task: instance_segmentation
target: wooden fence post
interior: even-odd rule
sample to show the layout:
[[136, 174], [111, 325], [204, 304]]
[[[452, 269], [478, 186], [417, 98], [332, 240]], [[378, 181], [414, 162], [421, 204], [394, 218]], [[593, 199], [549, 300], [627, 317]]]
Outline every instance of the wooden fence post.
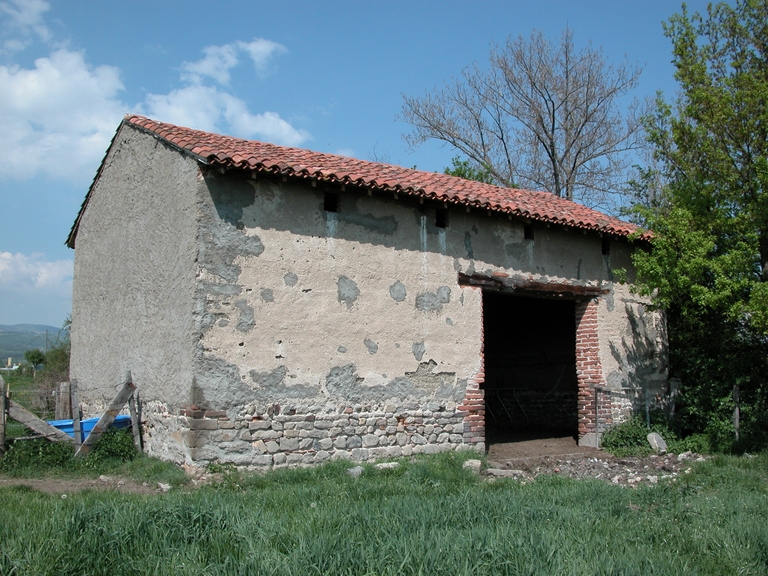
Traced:
[[137, 387], [133, 384], [130, 371], [126, 373], [126, 380], [122, 388], [117, 394], [97, 423], [76, 452], [75, 457], [88, 454], [93, 446], [114, 421], [116, 417], [127, 401], [133, 394]]
[[72, 412], [73, 426], [73, 432], [76, 449], [79, 449], [82, 443], [81, 422], [77, 385], [77, 379], [72, 379], [70, 383], [70, 403]]
[[0, 378], [0, 456], [4, 455], [5, 451], [5, 433], [6, 411], [6, 390], [5, 383], [1, 375]]
[[60, 420], [70, 418], [72, 413], [71, 406], [70, 382], [61, 382], [57, 385], [55, 397], [55, 419]]

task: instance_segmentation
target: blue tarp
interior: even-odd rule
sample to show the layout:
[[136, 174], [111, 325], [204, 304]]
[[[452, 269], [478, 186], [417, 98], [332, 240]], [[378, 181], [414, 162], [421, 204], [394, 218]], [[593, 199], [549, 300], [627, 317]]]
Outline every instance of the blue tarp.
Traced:
[[[63, 420], [52, 420], [47, 423], [62, 431], [74, 438], [73, 419]], [[81, 441], [84, 441], [98, 422], [100, 417], [92, 418], [81, 420], [81, 433], [82, 437]], [[131, 425], [130, 415], [118, 415], [115, 419], [111, 426], [115, 428], [125, 428]]]

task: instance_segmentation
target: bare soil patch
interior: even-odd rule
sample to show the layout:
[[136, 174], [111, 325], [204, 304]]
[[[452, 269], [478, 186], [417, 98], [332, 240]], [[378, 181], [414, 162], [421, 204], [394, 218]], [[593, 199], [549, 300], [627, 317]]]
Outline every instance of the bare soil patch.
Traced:
[[123, 493], [142, 494], [153, 494], [163, 492], [162, 488], [158, 484], [138, 483], [128, 479], [112, 476], [102, 476], [97, 479], [89, 478], [70, 478], [66, 479], [52, 478], [39, 478], [35, 479], [0, 476], [0, 487], [13, 486], [24, 486], [42, 493], [67, 495], [82, 492], [87, 490], [102, 491], [115, 491]]
[[606, 452], [593, 448], [579, 447], [574, 437], [536, 438], [490, 444], [488, 452], [488, 465], [490, 469], [501, 470], [496, 475], [512, 476], [525, 480], [531, 480], [540, 475], [559, 475], [577, 479], [596, 479], [627, 486], [637, 486], [645, 484], [655, 484], [662, 480], [672, 480], [690, 471], [692, 462], [703, 461], [706, 457], [688, 452], [679, 455], [669, 454], [618, 458]]

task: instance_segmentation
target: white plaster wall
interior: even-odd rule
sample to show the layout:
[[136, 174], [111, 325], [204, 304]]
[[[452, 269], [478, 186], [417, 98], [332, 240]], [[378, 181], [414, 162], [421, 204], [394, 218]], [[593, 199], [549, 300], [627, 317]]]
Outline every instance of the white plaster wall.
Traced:
[[126, 370], [130, 369], [144, 401], [167, 400], [188, 392], [195, 344], [193, 313], [197, 251], [196, 236], [197, 211], [195, 189], [200, 172], [195, 162], [135, 129], [123, 127], [119, 131], [85, 210], [76, 239], [73, 291], [71, 377], [78, 379], [80, 395], [89, 410], [98, 410], [111, 399], [122, 382]]
[[[599, 286], [610, 292], [600, 300], [601, 359], [608, 384], [618, 391], [627, 386], [626, 372], [633, 369], [634, 379], [651, 372], [657, 380], [666, 376], [665, 362], [646, 353], [632, 356], [633, 325], [645, 331], [637, 338], [660, 342], [656, 316], [649, 315], [626, 287], [613, 282], [613, 269], [631, 268], [629, 247], [623, 241], [612, 241], [610, 256], [603, 256], [598, 235], [536, 226], [534, 242], [523, 238], [523, 223], [451, 206], [448, 229], [434, 227], [434, 206], [424, 207], [409, 199], [341, 192], [338, 214], [323, 211], [323, 192], [308, 186], [209, 174], [201, 194], [202, 212], [212, 216], [202, 218], [201, 250], [215, 254], [225, 249], [211, 245], [211, 239], [243, 237], [259, 249], [226, 255], [230, 265], [202, 265], [198, 273], [202, 339], [198, 357], [197, 403], [212, 409], [232, 409], [247, 403], [272, 403], [302, 406], [460, 398], [468, 381], [481, 370], [481, 292], [458, 286], [458, 273], [507, 273], [511, 278]], [[235, 209], [222, 216], [220, 206], [234, 205]]]

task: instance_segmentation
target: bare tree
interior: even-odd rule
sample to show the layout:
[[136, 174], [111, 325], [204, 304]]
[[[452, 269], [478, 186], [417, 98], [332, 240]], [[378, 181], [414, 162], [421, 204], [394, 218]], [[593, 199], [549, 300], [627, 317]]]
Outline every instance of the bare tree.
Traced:
[[620, 111], [621, 99], [637, 85], [643, 67], [624, 63], [616, 67], [607, 64], [601, 49], [594, 49], [590, 43], [581, 51], [574, 50], [572, 30], [565, 28], [558, 46], [554, 46], [537, 30], [528, 38], [508, 39], [506, 46], [492, 48], [489, 69], [481, 69], [475, 64], [463, 70], [461, 78], [421, 97], [403, 96], [404, 100], [400, 118], [413, 126], [413, 130], [403, 136], [409, 145], [416, 146], [430, 139], [442, 140], [464, 154], [476, 168], [488, 168], [497, 184], [547, 191], [595, 207], [606, 207], [611, 194], [618, 193], [626, 181], [627, 153], [642, 143], [637, 100], [630, 103], [625, 114]]

